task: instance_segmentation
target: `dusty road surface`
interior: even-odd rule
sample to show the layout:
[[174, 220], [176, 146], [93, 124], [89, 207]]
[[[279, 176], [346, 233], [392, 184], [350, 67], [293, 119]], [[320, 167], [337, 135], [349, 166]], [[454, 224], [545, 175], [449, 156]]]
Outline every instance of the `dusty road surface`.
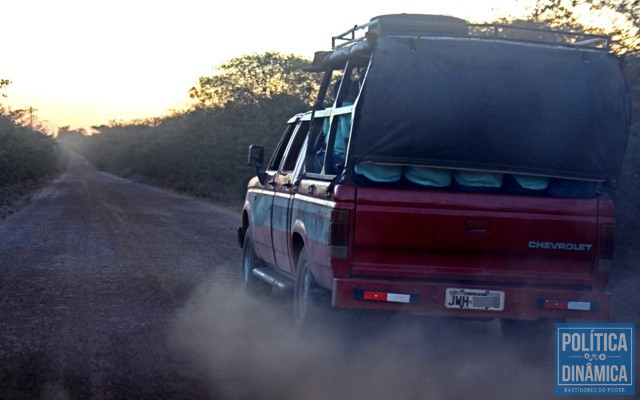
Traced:
[[[68, 171], [35, 198], [31, 205], [0, 223], [0, 399], [442, 399], [466, 398], [535, 399], [554, 398], [553, 348], [534, 355], [518, 351], [501, 341], [497, 321], [483, 322], [427, 320], [394, 316], [337, 315], [338, 324], [319, 332], [295, 332], [291, 327], [289, 297], [276, 293], [267, 301], [257, 301], [238, 291], [240, 254], [235, 235], [238, 216], [215, 206], [108, 175], [91, 168], [83, 158], [73, 156]], [[637, 312], [632, 309], [621, 319], [637, 318]], [[634, 284], [617, 283], [632, 294]]]
[[227, 282], [233, 280], [240, 253], [234, 239], [237, 218], [219, 211], [215, 207], [95, 171], [83, 159], [76, 156], [71, 160], [68, 171], [40, 194], [34, 204], [0, 223], [0, 398], [178, 398], [205, 397], [208, 392], [198, 377], [198, 372], [173, 355], [168, 347], [168, 331], [173, 313], [184, 304], [196, 286], [209, 279], [218, 270], [217, 279]]

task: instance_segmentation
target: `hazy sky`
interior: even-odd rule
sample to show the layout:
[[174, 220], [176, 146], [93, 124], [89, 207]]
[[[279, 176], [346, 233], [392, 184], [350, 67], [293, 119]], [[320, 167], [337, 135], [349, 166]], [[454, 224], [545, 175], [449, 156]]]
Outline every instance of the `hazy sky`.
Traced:
[[99, 1], [85, 0], [17, 0], [5, 2], [1, 8], [0, 35], [3, 39], [0, 49], [0, 78], [9, 79], [13, 82], [4, 92], [8, 97], [0, 102], [14, 109], [32, 106], [37, 109], [37, 117], [54, 131], [61, 125], [87, 128], [114, 120], [124, 120], [164, 115], [168, 110], [183, 108], [189, 101], [187, 93], [200, 76], [211, 75], [214, 67], [235, 56], [272, 50], [312, 57], [314, 51], [330, 49], [330, 38], [356, 24], [363, 24], [376, 15], [394, 13], [423, 13], [446, 14], [479, 21], [509, 14], [519, 15], [534, 2], [527, 0], [422, 0], [355, 1], [351, 0], [311, 2], [284, 0], [243, 1], [239, 0], [226, 2], [187, 0], [162, 1], [120, 0]]

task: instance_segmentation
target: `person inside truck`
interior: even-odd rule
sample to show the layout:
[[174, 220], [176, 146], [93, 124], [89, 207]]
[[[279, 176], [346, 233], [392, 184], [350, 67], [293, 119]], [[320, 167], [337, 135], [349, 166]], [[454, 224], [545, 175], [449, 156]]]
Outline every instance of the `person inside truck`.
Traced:
[[[340, 114], [338, 118], [336, 133], [336, 137], [334, 142], [333, 155], [333, 162], [337, 172], [341, 171], [344, 167], [345, 158], [351, 129], [352, 119], [352, 114]], [[338, 107], [344, 107], [353, 105], [360, 91], [360, 85], [358, 81], [352, 81], [349, 86], [349, 90], [345, 99], [341, 103]]]
[[[352, 114], [342, 114], [337, 116], [337, 124], [333, 149], [333, 158], [334, 172], [337, 173], [343, 169], [345, 160], [347, 147], [350, 134]], [[326, 152], [326, 147], [330, 130], [330, 118], [325, 118], [322, 125], [322, 135], [318, 138], [321, 142], [316, 144], [316, 149], [314, 164], [314, 169], [319, 173], [322, 169]], [[350, 83], [349, 90], [346, 97], [337, 107], [344, 107], [353, 105], [356, 98], [360, 90], [358, 81], [354, 81]]]
[[321, 173], [324, 163], [325, 156], [326, 152], [326, 138], [328, 134], [329, 128], [329, 117], [324, 117], [321, 125], [317, 123], [314, 123], [314, 126], [321, 127], [320, 133], [310, 135], [310, 137], [316, 137], [314, 148], [315, 150], [314, 155], [313, 166], [313, 170], [309, 171], [315, 173]]

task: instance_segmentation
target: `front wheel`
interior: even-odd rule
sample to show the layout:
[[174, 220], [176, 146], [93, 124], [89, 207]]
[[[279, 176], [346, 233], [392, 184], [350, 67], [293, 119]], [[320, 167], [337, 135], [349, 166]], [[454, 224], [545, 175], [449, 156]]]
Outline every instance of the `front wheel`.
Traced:
[[244, 238], [243, 247], [242, 272], [242, 278], [243, 282], [242, 287], [244, 291], [253, 296], [263, 297], [269, 295], [272, 288], [270, 284], [259, 279], [253, 275], [253, 270], [261, 265], [253, 249], [253, 245], [250, 236], [248, 228]]

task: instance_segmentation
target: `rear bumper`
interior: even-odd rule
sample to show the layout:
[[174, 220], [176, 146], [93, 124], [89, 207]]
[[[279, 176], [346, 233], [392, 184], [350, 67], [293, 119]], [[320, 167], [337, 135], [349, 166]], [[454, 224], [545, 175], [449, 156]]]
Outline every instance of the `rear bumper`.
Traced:
[[[491, 318], [533, 320], [541, 318], [565, 319], [583, 319], [593, 321], [608, 321], [610, 310], [610, 294], [605, 292], [508, 286], [504, 285], [482, 285], [418, 281], [399, 281], [375, 279], [334, 279], [332, 303], [335, 307], [344, 308], [377, 309], [382, 310], [400, 310], [423, 315], [446, 317], [477, 318]], [[504, 291], [504, 309], [500, 311], [459, 309], [445, 307], [446, 288], [478, 289]], [[410, 303], [362, 299], [362, 291], [384, 292], [411, 296]], [[590, 302], [591, 306], [589, 311], [549, 308], [545, 308], [545, 299], [554, 302]]]

